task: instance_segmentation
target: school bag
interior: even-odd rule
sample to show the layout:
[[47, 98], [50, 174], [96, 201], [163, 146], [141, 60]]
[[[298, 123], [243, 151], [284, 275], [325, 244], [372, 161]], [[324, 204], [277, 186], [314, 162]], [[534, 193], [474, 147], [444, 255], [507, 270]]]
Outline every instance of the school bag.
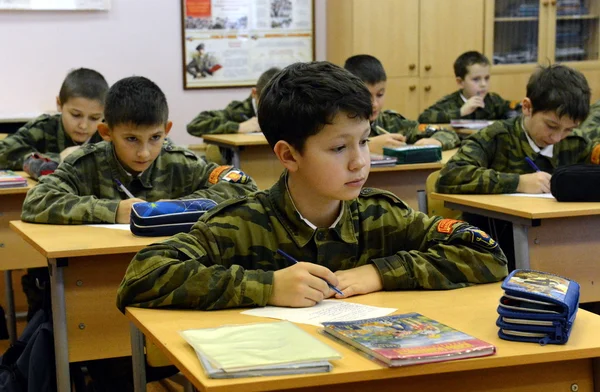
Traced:
[[9, 347], [5, 353], [0, 357], [0, 391], [13, 392], [23, 392], [56, 391], [56, 380], [53, 333], [51, 315], [44, 309], [40, 309], [34, 315], [17, 341]]

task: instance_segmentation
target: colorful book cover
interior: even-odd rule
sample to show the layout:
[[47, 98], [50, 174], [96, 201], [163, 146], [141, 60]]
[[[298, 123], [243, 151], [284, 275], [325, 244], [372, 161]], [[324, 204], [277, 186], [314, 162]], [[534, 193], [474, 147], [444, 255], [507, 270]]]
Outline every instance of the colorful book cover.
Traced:
[[552, 298], [561, 302], [565, 302], [565, 297], [570, 285], [570, 281], [559, 276], [542, 272], [530, 270], [518, 270], [509, 276], [508, 280], [504, 282], [504, 290], [515, 289], [520, 291], [538, 294]]
[[27, 185], [27, 180], [13, 171], [11, 170], [0, 170], [0, 187], [22, 187]]
[[323, 323], [325, 332], [345, 342], [385, 363], [390, 366], [399, 366], [489, 355], [495, 353], [495, 347], [490, 344], [431, 319], [418, 313], [408, 313], [377, 318], [344, 322]]

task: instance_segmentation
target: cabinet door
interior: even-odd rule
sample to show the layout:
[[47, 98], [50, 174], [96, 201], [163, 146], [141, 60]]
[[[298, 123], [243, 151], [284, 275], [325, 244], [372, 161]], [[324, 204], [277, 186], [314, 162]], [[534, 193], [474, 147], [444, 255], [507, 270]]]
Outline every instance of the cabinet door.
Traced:
[[[411, 76], [418, 75], [418, 29], [419, 15], [418, 0], [354, 0], [353, 17], [353, 36], [347, 38], [354, 41], [353, 54], [369, 54], [375, 56], [382, 62], [388, 77]], [[346, 39], [343, 37], [335, 37], [339, 40]]]
[[546, 60], [547, 34], [548, 26], [549, 4], [550, 0], [486, 0], [485, 6], [486, 22], [486, 37], [485, 52], [492, 63], [497, 65], [508, 64], [534, 64], [541, 60]]
[[419, 73], [421, 77], [444, 76], [454, 76], [453, 63], [460, 54], [470, 50], [483, 51], [484, 0], [420, 0], [420, 24], [419, 28], [420, 36], [420, 69]]
[[492, 73], [490, 81], [490, 91], [498, 94], [503, 98], [510, 101], [522, 101], [526, 94], [526, 85], [534, 68], [533, 65], [530, 72], [509, 73], [503, 74], [498, 74]]
[[557, 62], [599, 61], [599, 26], [600, 0], [543, 0], [543, 6], [547, 8], [549, 17], [548, 28], [548, 49], [549, 57]]
[[419, 114], [419, 78], [403, 77], [401, 78], [388, 78], [387, 82], [386, 91], [385, 109], [391, 109], [396, 111], [408, 119], [412, 120], [416, 120]]
[[454, 76], [450, 77], [429, 78], [422, 78], [420, 81], [420, 105], [419, 112], [422, 112], [441, 98], [457, 90], [458, 87]]

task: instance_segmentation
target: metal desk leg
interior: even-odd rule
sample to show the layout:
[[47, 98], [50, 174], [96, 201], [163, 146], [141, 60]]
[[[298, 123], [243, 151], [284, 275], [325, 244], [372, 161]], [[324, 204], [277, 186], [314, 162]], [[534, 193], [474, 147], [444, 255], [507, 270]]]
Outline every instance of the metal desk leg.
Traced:
[[66, 310], [64, 290], [63, 271], [63, 267], [58, 267], [58, 259], [48, 259], [50, 270], [51, 292], [51, 301], [53, 317], [53, 322], [57, 385], [57, 391], [62, 392], [72, 391], [71, 390], [68, 350], [67, 327], [66, 322]]
[[130, 321], [130, 334], [132, 354], [133, 378], [134, 388], [134, 392], [146, 392], [146, 378], [145, 357], [144, 353], [145, 339], [143, 333]]
[[530, 268], [529, 246], [528, 239], [528, 227], [524, 225], [517, 223], [513, 222], [513, 234], [515, 257], [515, 267], [518, 269], [526, 269]]
[[7, 305], [6, 313], [8, 333], [9, 335], [9, 340], [11, 344], [15, 343], [17, 339], [16, 326], [16, 316], [14, 298], [14, 294], [12, 282], [12, 270], [4, 270], [5, 290], [5, 297]]
[[232, 164], [234, 167], [239, 169], [240, 167], [240, 148], [231, 148], [232, 152]]
[[428, 214], [428, 208], [427, 195], [425, 190], [417, 190], [417, 196], [418, 210], [423, 213]]

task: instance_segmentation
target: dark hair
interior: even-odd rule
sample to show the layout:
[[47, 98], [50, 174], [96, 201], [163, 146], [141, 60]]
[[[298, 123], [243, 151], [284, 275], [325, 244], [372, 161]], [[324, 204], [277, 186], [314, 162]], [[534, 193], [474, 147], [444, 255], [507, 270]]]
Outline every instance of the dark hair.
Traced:
[[197, 51], [204, 50], [205, 46], [204, 43], [201, 43], [197, 45], [196, 49]]
[[95, 70], [84, 68], [78, 68], [80, 69], [71, 70], [64, 79], [59, 92], [59, 99], [61, 105], [65, 104], [69, 99], [80, 97], [96, 101], [104, 105], [106, 94], [109, 88], [108, 84], [103, 76]]
[[272, 78], [262, 92], [258, 107], [258, 118], [260, 127], [272, 148], [280, 140], [285, 140], [301, 153], [307, 138], [320, 132], [326, 124], [331, 124], [336, 115], [341, 112], [351, 118], [369, 119], [372, 113], [371, 96], [366, 86], [359, 78], [340, 67], [328, 62], [320, 62], [296, 63], [285, 68]]
[[454, 70], [455, 76], [464, 79], [468, 72], [468, 67], [477, 64], [484, 66], [489, 66], [490, 62], [488, 58], [484, 55], [476, 51], [469, 51], [462, 54], [455, 60], [454, 65]]
[[136, 76], [122, 79], [115, 83], [109, 90], [106, 99], [104, 114], [107, 125], [112, 128], [122, 124], [130, 124], [134, 126], [150, 126], [166, 124], [168, 120], [168, 107], [166, 97], [159, 87], [152, 81], [144, 77]]
[[575, 121], [582, 121], [588, 116], [591, 96], [590, 88], [585, 77], [581, 72], [560, 64], [556, 64], [549, 66], [539, 66], [531, 76], [527, 84], [526, 96], [531, 100], [533, 110], [532, 113], [548, 111], [554, 111], [559, 117], [566, 116]]
[[349, 57], [345, 62], [344, 68], [360, 78], [364, 83], [372, 85], [388, 80], [382, 63], [376, 58], [370, 55], [363, 54]]
[[274, 75], [276, 75], [281, 69], [276, 67], [272, 67], [267, 70], [261, 74], [257, 81], [256, 86], [256, 91], [259, 96], [262, 91], [266, 85]]

